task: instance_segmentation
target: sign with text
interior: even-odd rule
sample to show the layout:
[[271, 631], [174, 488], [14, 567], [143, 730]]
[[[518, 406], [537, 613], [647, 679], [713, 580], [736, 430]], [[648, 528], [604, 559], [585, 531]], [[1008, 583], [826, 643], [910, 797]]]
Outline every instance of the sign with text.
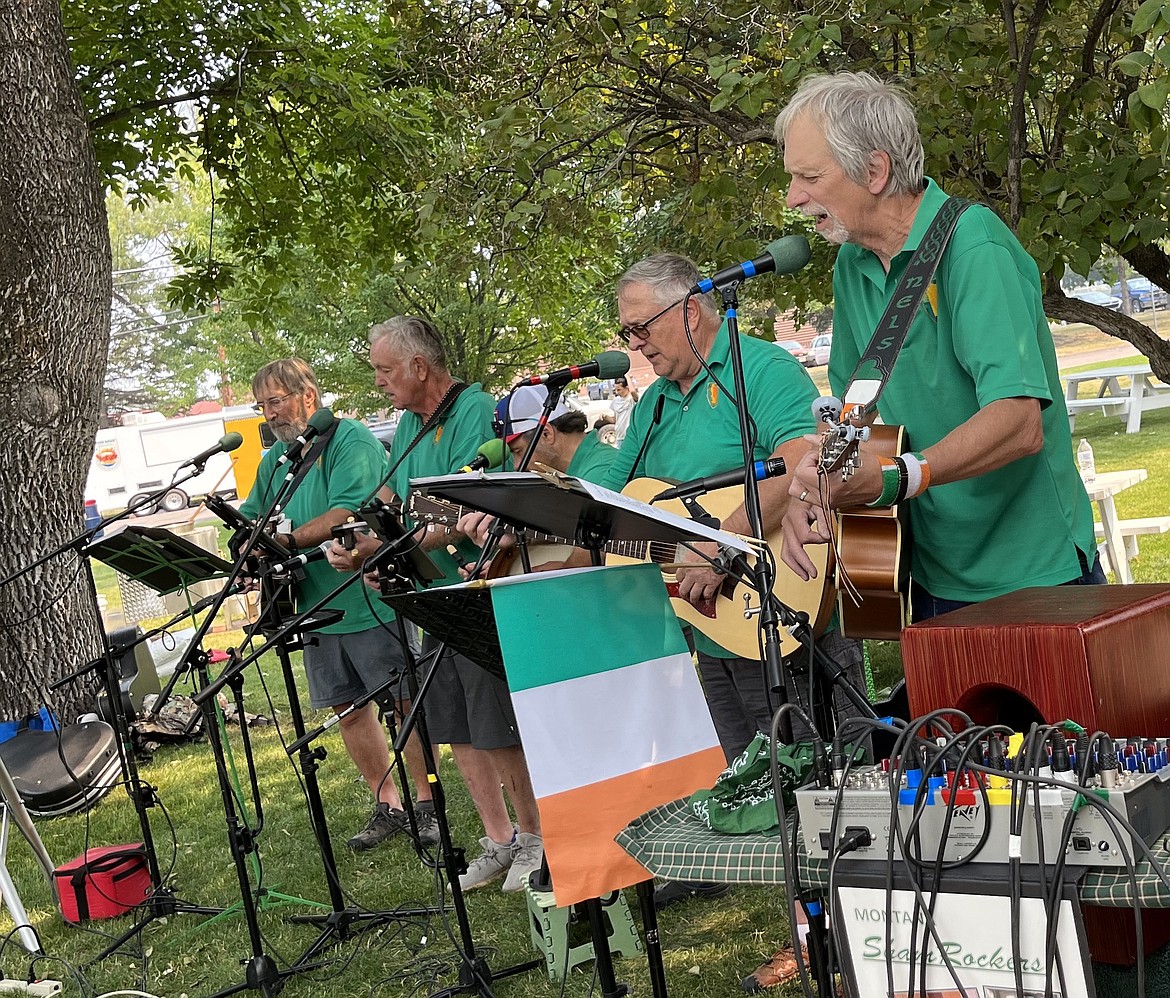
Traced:
[[1025, 996], [1050, 994], [1055, 998], [1095, 998], [1078, 906], [1065, 897], [1056, 910], [1055, 956], [1052, 962], [1051, 992], [1045, 992], [1048, 975], [1046, 940], [1049, 923], [1042, 899], [1026, 897], [1019, 900], [1019, 951], [1013, 949], [1011, 899], [1003, 895], [944, 893], [933, 894], [932, 934], [926, 914], [911, 891], [842, 886], [839, 890], [838, 929], [845, 938], [844, 959], [851, 964], [858, 998], [883, 998], [890, 994], [889, 983], [892, 972], [894, 998], [912, 994], [921, 998], [997, 998], [1016, 994], [1015, 976], [1018, 963]]

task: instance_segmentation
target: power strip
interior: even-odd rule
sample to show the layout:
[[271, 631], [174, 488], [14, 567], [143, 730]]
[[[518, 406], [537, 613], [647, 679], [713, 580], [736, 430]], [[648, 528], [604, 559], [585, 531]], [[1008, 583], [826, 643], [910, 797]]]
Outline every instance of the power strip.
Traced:
[[62, 983], [55, 980], [47, 979], [31, 983], [23, 980], [9, 979], [2, 979], [0, 983], [0, 995], [9, 994], [23, 994], [35, 996], [54, 996], [62, 993]]

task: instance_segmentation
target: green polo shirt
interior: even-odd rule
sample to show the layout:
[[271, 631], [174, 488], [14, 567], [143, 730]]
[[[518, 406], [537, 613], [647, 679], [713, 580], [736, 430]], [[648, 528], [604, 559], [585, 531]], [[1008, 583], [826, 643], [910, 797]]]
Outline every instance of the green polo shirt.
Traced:
[[585, 434], [566, 470], [566, 474], [596, 484], [602, 482], [617, 455], [617, 449], [602, 442], [594, 431]]
[[[963, 213], [936, 273], [937, 311], [926, 296], [919, 308], [877, 407], [884, 422], [905, 425], [911, 449], [920, 451], [934, 444], [982, 408], [999, 399], [1026, 397], [1040, 399], [1044, 439], [1042, 451], [981, 476], [935, 487], [907, 504], [912, 534], [911, 569], [913, 577], [937, 598], [977, 602], [1026, 587], [1061, 584], [1082, 575], [1077, 549], [1091, 561], [1095, 549], [1091, 508], [1074, 462], [1053, 342], [1043, 310], [1038, 268], [1008, 228], [988, 207], [975, 205]], [[910, 258], [947, 196], [929, 180], [908, 239], [886, 274], [874, 253], [850, 243], [840, 249], [834, 272], [834, 337], [828, 375], [835, 393], [841, 396]]]
[[[474, 459], [480, 446], [494, 437], [492, 422], [496, 401], [476, 383], [463, 390], [448, 413], [410, 452], [396, 469], [388, 482], [394, 493], [405, 501], [409, 496], [411, 479], [456, 473]], [[407, 411], [402, 414], [395, 433], [390, 456], [391, 466], [398, 461], [422, 428], [423, 420], [418, 414]], [[431, 585], [439, 586], [462, 582], [456, 562], [444, 548], [427, 552], [445, 577]], [[473, 563], [479, 550], [467, 540], [458, 545], [465, 558]]]
[[[602, 485], [620, 492], [631, 477], [651, 477], [683, 481], [744, 466], [737, 408], [706, 372], [702, 372], [685, 396], [676, 383], [659, 377], [643, 394], [633, 413], [630, 427]], [[753, 460], [768, 458], [781, 444], [816, 430], [810, 404], [820, 395], [805, 369], [793, 356], [776, 344], [745, 336], [741, 340], [748, 409], [757, 430]], [[717, 378], [730, 391], [734, 390], [726, 327], [722, 326], [706, 360]], [[730, 658], [734, 655], [695, 631], [695, 645], [700, 650], [717, 657]], [[649, 432], [649, 441], [637, 469], [632, 466]], [[663, 401], [660, 421], [652, 426], [660, 397]]]
[[[284, 508], [295, 529], [333, 509], [345, 509], [355, 512], [380, 481], [387, 468], [386, 450], [363, 423], [343, 418], [323, 452], [303, 478]], [[342, 621], [320, 630], [329, 633], [352, 633], [369, 629], [394, 618], [393, 612], [358, 580], [327, 604], [329, 608], [345, 611]], [[287, 466], [278, 466], [278, 460], [288, 448], [278, 441], [263, 457], [258, 467], [255, 485], [240, 507], [240, 513], [252, 519], [265, 512], [288, 472]], [[297, 611], [303, 611], [319, 602], [346, 578], [323, 560], [303, 566], [304, 578], [296, 587]]]

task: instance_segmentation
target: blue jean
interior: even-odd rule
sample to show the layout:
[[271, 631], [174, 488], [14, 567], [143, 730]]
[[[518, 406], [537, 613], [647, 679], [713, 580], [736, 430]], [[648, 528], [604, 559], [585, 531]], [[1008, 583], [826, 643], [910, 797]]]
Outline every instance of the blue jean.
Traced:
[[[914, 623], [926, 620], [938, 615], [972, 605], [972, 601], [961, 601], [938, 598], [929, 593], [925, 588], [911, 580], [911, 616]], [[1082, 575], [1062, 585], [1093, 585], [1106, 584], [1106, 577], [1098, 556], [1095, 552], [1091, 567], [1086, 568]], [[1082, 565], [1087, 563], [1082, 553], [1081, 557]]]

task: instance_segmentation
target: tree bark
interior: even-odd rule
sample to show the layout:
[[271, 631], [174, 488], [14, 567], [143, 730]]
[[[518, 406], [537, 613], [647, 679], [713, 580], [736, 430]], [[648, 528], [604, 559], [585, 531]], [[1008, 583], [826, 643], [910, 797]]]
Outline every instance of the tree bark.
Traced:
[[[110, 323], [111, 261], [103, 188], [77, 88], [57, 0], [0, 0], [0, 425], [3, 439], [0, 445], [0, 578], [5, 579], [82, 531], [83, 492], [98, 416]], [[12, 718], [37, 708], [49, 683], [95, 657], [99, 649], [97, 613], [78, 554], [70, 549], [0, 589], [0, 716]], [[91, 706], [92, 682], [79, 682], [54, 694], [53, 705], [67, 721]]]

